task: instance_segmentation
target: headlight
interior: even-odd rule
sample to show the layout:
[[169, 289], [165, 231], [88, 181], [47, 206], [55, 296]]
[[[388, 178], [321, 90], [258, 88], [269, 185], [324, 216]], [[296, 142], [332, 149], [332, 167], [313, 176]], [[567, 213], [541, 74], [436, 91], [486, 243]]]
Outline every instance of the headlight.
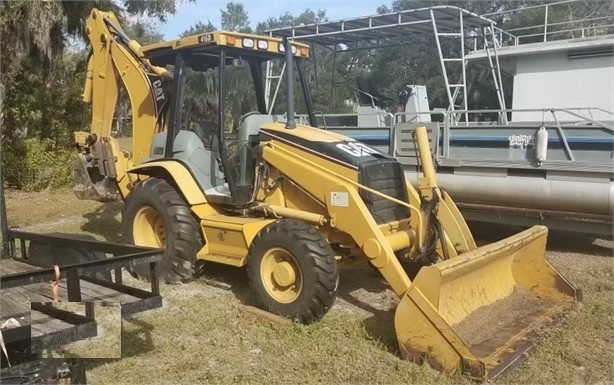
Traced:
[[243, 47], [248, 48], [253, 48], [254, 46], [254, 39], [244, 38], [242, 42]]

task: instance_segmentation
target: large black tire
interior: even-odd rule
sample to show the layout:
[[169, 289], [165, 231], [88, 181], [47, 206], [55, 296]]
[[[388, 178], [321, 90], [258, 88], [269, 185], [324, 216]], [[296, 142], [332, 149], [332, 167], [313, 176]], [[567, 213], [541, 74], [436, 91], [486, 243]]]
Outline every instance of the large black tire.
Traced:
[[[149, 178], [137, 184], [128, 196], [125, 202], [122, 214], [122, 222], [121, 226], [123, 241], [127, 243], [152, 247], [165, 247], [164, 257], [159, 265], [160, 277], [167, 283], [190, 282], [193, 278], [196, 255], [202, 246], [202, 241], [198, 224], [192, 215], [188, 206], [173, 186], [163, 179]], [[140, 264], [133, 267], [132, 272], [140, 278], [150, 279], [149, 264]], [[135, 228], [139, 229], [135, 235]]]
[[251, 287], [261, 308], [272, 313], [284, 316], [308, 324], [315, 322], [324, 316], [332, 306], [337, 296], [339, 277], [338, 267], [332, 249], [328, 243], [314, 227], [297, 220], [282, 219], [270, 224], [261, 230], [252, 243], [247, 260], [247, 272]]

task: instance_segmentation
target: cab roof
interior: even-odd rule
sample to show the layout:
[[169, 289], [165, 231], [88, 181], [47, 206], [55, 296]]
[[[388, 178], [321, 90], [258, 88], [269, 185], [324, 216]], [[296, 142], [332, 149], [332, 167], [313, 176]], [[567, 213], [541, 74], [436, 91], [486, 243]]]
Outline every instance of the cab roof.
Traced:
[[[173, 64], [176, 51], [205, 52], [214, 54], [224, 48], [228, 48], [236, 54], [248, 57], [260, 57], [264, 60], [278, 57], [284, 59], [285, 53], [281, 38], [228, 31], [215, 31], [211, 32], [193, 35], [173, 40], [151, 44], [142, 47], [142, 53], [156, 65]], [[296, 42], [291, 42], [294, 57], [309, 58], [309, 45]]]

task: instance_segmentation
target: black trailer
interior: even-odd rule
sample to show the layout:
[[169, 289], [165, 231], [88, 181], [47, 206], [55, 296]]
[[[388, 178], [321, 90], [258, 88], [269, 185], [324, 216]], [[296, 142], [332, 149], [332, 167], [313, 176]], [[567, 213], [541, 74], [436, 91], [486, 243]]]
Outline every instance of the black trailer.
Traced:
[[[0, 384], [87, 384], [83, 359], [58, 359], [42, 358], [41, 349], [53, 349], [71, 342], [97, 335], [97, 323], [94, 302], [120, 303], [122, 319], [140, 312], [161, 307], [162, 301], [159, 290], [158, 262], [162, 260], [164, 250], [98, 241], [76, 234], [38, 234], [10, 228], [7, 219], [3, 172], [3, 165], [0, 164], [0, 233], [2, 246], [0, 250], [0, 343], [1, 347]], [[150, 291], [125, 284], [122, 278], [122, 271], [141, 264], [148, 264], [150, 271]], [[58, 301], [81, 302], [85, 308], [84, 314], [61, 310], [53, 305]], [[34, 318], [49, 321], [40, 323], [31, 323]], [[0, 110], [2, 110], [2, 98], [0, 94]], [[0, 115], [0, 133], [3, 121]]]
[[[40, 359], [42, 349], [53, 349], [75, 341], [95, 336], [97, 328], [93, 302], [121, 303], [121, 318], [162, 306], [162, 301], [159, 291], [158, 264], [162, 257], [163, 250], [97, 241], [68, 235], [45, 235], [4, 228], [3, 257], [0, 261], [0, 325], [8, 325], [0, 331], [12, 365], [8, 366], [7, 358], [2, 354], [2, 368], [0, 372], [0, 383], [47, 383], [71, 376], [71, 383], [85, 383], [85, 374], [82, 359]], [[141, 263], [149, 264], [151, 272], [150, 291], [126, 285], [122, 279], [122, 270]], [[85, 316], [56, 308], [52, 304], [57, 300], [84, 303]], [[84, 251], [101, 258], [73, 263], [48, 265], [71, 255], [83, 255]], [[32, 328], [33, 317], [45, 317], [44, 328]], [[47, 252], [47, 264], [41, 263], [45, 258]]]
[[[38, 234], [8, 227], [2, 171], [0, 166], [0, 224], [2, 243], [0, 258], [0, 341], [2, 346], [0, 372], [0, 384], [87, 384], [83, 358], [69, 359], [42, 358], [42, 349], [56, 349], [68, 343], [96, 336], [97, 326], [94, 303], [120, 303], [122, 319], [140, 312], [161, 307], [162, 301], [159, 290], [158, 262], [162, 260], [164, 250], [99, 241], [76, 234]], [[123, 283], [122, 274], [124, 269], [131, 270], [136, 264], [149, 264], [150, 273], [150, 291]], [[61, 310], [53, 304], [58, 301], [83, 303], [85, 313]], [[33, 319], [45, 321], [32, 323]]]

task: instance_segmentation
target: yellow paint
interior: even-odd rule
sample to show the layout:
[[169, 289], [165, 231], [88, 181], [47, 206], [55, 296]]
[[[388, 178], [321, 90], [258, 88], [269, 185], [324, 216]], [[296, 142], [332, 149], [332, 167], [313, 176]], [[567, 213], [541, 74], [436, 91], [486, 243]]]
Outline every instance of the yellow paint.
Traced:
[[[329, 143], [333, 143], [341, 141], [355, 141], [355, 140], [344, 135], [331, 131], [320, 129], [320, 128], [303, 125], [298, 124], [292, 131], [292, 135], [309, 141], [313, 141]], [[277, 132], [282, 133], [287, 132], [284, 123], [266, 123], [261, 126], [261, 128], [272, 132], [273, 136]]]
[[[332, 177], [335, 183], [341, 181], [350, 185], [357, 194], [357, 188], [385, 198], [398, 204], [409, 208], [418, 219], [419, 223], [422, 223], [422, 214], [421, 210], [407, 202], [404, 202], [386, 195], [378, 191], [357, 183], [358, 175], [356, 170], [349, 169], [330, 162], [323, 158], [300, 150], [276, 141], [264, 144], [264, 151], [269, 153], [276, 152], [284, 153], [285, 157], [292, 158], [296, 163], [298, 160], [297, 169], [293, 169], [291, 174], [286, 173], [286, 175], [301, 175], [300, 170], [307, 166], [313, 169], [312, 173], [320, 173], [328, 177]], [[306, 189], [310, 194], [319, 200], [325, 202], [329, 201], [331, 191], [326, 190], [326, 184], [319, 184], [314, 190]], [[305, 177], [299, 177], [294, 181], [304, 189], [305, 183], [318, 181], [313, 177], [309, 182], [310, 175], [305, 173]], [[417, 227], [416, 230], [418, 232], [417, 241], [418, 248], [421, 248], [424, 240], [423, 227]], [[278, 164], [277, 166], [279, 170], [283, 170]], [[371, 216], [367, 210], [365, 215]], [[335, 227], [332, 222], [331, 220], [331, 226]], [[272, 149], [267, 152], [267, 148]], [[341, 172], [336, 172], [338, 168]]]
[[[509, 320], [519, 332], [507, 339], [498, 340], [490, 352], [476, 356], [468, 345], [454, 332], [453, 328], [474, 312], [483, 307], [508, 298], [515, 288], [525, 290], [540, 298], [551, 300], [554, 305], [545, 308], [542, 315], [551, 314], [553, 308], [562, 309], [560, 305], [569, 305], [575, 302], [576, 289], [545, 261], [545, 248], [548, 230], [542, 226], [536, 226], [511, 237], [473, 250], [457, 257], [434, 265], [422, 268], [398, 307], [395, 316], [395, 324], [398, 340], [404, 354], [414, 356], [420, 352], [430, 352], [430, 359], [438, 366], [449, 372], [460, 372], [463, 360], [473, 363], [471, 375], [480, 378], [486, 375], [511, 348], [538, 325], [549, 322], [547, 317], [535, 317], [525, 321], [527, 325], [517, 324], [518, 320]], [[507, 319], [498, 319], [503, 327]]]
[[302, 275], [299, 264], [291, 253], [282, 248], [275, 247], [267, 251], [263, 256], [260, 270], [261, 280], [268, 294], [278, 302], [287, 304], [295, 301], [299, 296], [303, 288]]
[[199, 205], [207, 202], [206, 197], [186, 167], [177, 161], [169, 160], [162, 160], [158, 161], [150, 162], [134, 167], [128, 171], [131, 173], [136, 174], [150, 175], [153, 173], [158, 173], [163, 172], [167, 178], [172, 179], [177, 186], [179, 191], [186, 201], [189, 206]]
[[[164, 68], [152, 66], [143, 56], [140, 45], [135, 41], [130, 41], [127, 47], [115, 42], [104, 20], [108, 20], [121, 30], [119, 22], [112, 12], [102, 12], [94, 8], [86, 22], [86, 33], [89, 39], [92, 54], [89, 58], [82, 97], [84, 102], [91, 103], [92, 117], [90, 132], [74, 132], [75, 142], [83, 153], [95, 159], [104, 159], [107, 154], [97, 154], [97, 148], [87, 138], [95, 138], [95, 142], [110, 143], [112, 148], [111, 159], [114, 163], [117, 174], [115, 178], [120, 193], [125, 197], [132, 187], [130, 178], [125, 176], [127, 171], [133, 164], [140, 164], [148, 154], [153, 136], [157, 129], [156, 105], [147, 74], [150, 73], [165, 77], [171, 76]], [[131, 151], [127, 153], [122, 152], [114, 138], [110, 137], [119, 87], [123, 82], [132, 106], [139, 106], [134, 110], [133, 123], [133, 145]]]
[[253, 240], [260, 230], [274, 220], [270, 219], [266, 219], [243, 217], [236, 217], [218, 214], [201, 218], [201, 226], [206, 240], [206, 244], [197, 255], [198, 259], [209, 260], [235, 266], [241, 266], [245, 265], [249, 248]]
[[272, 216], [276, 216], [301, 220], [310, 223], [317, 225], [323, 225], [328, 222], [328, 219], [323, 215], [318, 214], [285, 207], [276, 205], [262, 204], [260, 207], [264, 213], [272, 213]]
[[[422, 177], [418, 178], [419, 194], [416, 198], [417, 192], [409, 190], [410, 201], [420, 199], [427, 201], [436, 200], [437, 204], [434, 212], [437, 219], [441, 224], [446, 236], [445, 242], [450, 259], [456, 257], [460, 254], [475, 249], [476, 245], [472, 235], [465, 221], [457, 207], [447, 193], [443, 192], [439, 187], [436, 179], [432, 156], [428, 140], [427, 132], [425, 125], [415, 129], [415, 137], [421, 164]], [[422, 237], [427, 235], [425, 232], [418, 234], [418, 242], [416, 242], [418, 247], [425, 241]], [[437, 251], [441, 257], [444, 257], [440, 241]], [[425, 226], [425, 221], [417, 228], [419, 229]], [[425, 216], [429, 213], [424, 213]]]
[[[282, 43], [281, 38], [250, 34], [231, 31], [213, 31], [189, 36], [174, 40], [152, 44], [142, 47], [142, 51], [146, 54], [151, 51], [163, 49], [171, 49], [175, 50], [214, 45], [221, 46], [228, 46], [247, 50], [281, 54], [279, 47]], [[297, 49], [293, 56], [302, 57], [309, 57], [309, 45], [302, 43], [293, 41], [291, 44]], [[243, 43], [245, 39], [254, 41], [253, 47], [249, 47]], [[258, 42], [266, 42], [267, 47], [263, 49], [258, 47]]]
[[[356, 182], [349, 178], [331, 171], [331, 162], [315, 157], [311, 160], [306, 152], [295, 149], [291, 149], [273, 140], [263, 147], [263, 159], [284, 174], [293, 176], [293, 180], [303, 189], [326, 205], [329, 218], [334, 216], [336, 228], [350, 235], [359, 247], [365, 250], [365, 244], [372, 256], [372, 263], [377, 266], [390, 284], [393, 290], [401, 297], [409, 287], [410, 282], [383, 233], [370, 214], [355, 186]], [[348, 193], [348, 207], [331, 206], [330, 197], [332, 192]], [[357, 172], [353, 171], [353, 179], [357, 180]], [[346, 175], [352, 170], [345, 170]], [[371, 247], [377, 249], [372, 252]]]
[[166, 245], [166, 235], [164, 221], [157, 211], [152, 207], [148, 206], [144, 206], [138, 210], [134, 217], [132, 233], [135, 245], [159, 248], [164, 248]]

